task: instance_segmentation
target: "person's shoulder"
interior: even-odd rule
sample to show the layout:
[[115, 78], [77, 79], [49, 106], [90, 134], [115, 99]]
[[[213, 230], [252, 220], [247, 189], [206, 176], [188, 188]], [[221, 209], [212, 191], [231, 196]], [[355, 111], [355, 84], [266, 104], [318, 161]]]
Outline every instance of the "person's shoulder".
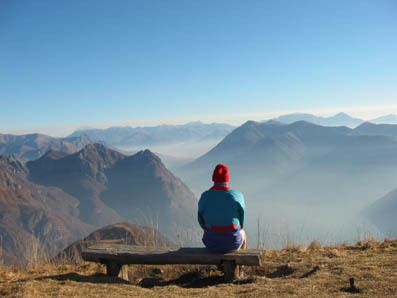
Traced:
[[243, 196], [242, 192], [236, 189], [231, 189], [229, 190], [228, 190], [231, 194], [239, 196]]
[[208, 196], [210, 191], [208, 190], [205, 191], [201, 194], [201, 198]]
[[232, 189], [230, 190], [229, 191], [230, 195], [235, 199], [233, 200], [240, 201], [244, 201], [244, 197], [241, 191], [240, 191], [236, 189]]

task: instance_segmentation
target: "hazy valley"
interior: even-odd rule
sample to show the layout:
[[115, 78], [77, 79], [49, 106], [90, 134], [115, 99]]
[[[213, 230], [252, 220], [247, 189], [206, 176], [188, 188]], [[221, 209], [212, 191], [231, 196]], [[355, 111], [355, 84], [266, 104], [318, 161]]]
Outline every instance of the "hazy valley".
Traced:
[[[182, 1], [67, 1], [0, 0], [0, 297], [250, 297], [397, 297], [397, 38], [397, 2], [392, 0], [376, 1]], [[244, 250], [214, 254], [211, 249], [238, 247], [239, 243]], [[229, 185], [214, 185], [212, 178], [219, 183], [229, 179]], [[238, 231], [238, 221], [246, 233]]]
[[248, 223], [247, 228], [251, 235], [258, 235], [258, 220], [260, 221], [261, 239], [268, 245], [282, 246], [286, 241], [303, 242], [307, 243], [314, 239], [327, 242], [353, 241], [365, 233], [370, 234], [374, 237], [395, 236], [390, 234], [394, 220], [388, 221], [389, 230], [374, 224], [376, 220], [363, 215], [362, 211], [375, 201], [396, 187], [397, 163], [397, 140], [395, 136], [397, 126], [364, 123], [353, 129], [346, 127], [326, 127], [303, 121], [286, 124], [276, 121], [260, 122], [248, 121], [228, 135], [214, 148], [191, 163], [175, 171], [177, 175], [184, 178], [186, 182], [197, 195], [210, 186], [210, 178], [213, 165], [220, 162], [229, 165], [231, 173], [231, 185], [244, 193], [247, 201]]
[[[122, 222], [138, 225], [133, 231], [141, 231], [139, 225], [151, 228], [147, 235], [160, 233], [175, 244], [199, 244], [201, 235], [196, 219], [197, 200], [202, 192], [210, 187], [212, 170], [217, 163], [228, 164], [231, 174], [230, 185], [244, 193], [247, 206], [247, 229], [250, 246], [282, 247], [291, 242], [307, 244], [314, 240], [329, 243], [351, 242], [368, 235], [376, 238], [395, 237], [396, 221], [393, 216], [397, 202], [395, 194], [397, 167], [397, 125], [363, 123], [354, 128], [343, 126], [322, 126], [305, 121], [299, 121], [289, 124], [272, 120], [263, 122], [249, 121], [234, 129], [230, 126], [194, 123], [183, 126], [163, 126], [135, 131], [135, 138], [131, 137], [131, 129], [123, 128], [88, 131], [63, 139], [56, 139], [42, 135], [2, 136], [1, 152], [13, 155], [2, 155], [0, 161], [0, 178], [2, 259], [7, 263], [13, 263], [19, 258], [29, 258], [28, 252], [33, 245], [53, 255], [97, 229]], [[208, 151], [196, 158], [183, 158], [183, 154], [193, 156], [198, 153], [173, 151], [174, 156], [153, 153], [154, 149], [165, 147], [171, 148], [177, 142], [201, 145], [214, 142], [213, 135], [222, 139]], [[132, 146], [146, 146], [151, 149], [134, 152], [116, 149], [127, 138]], [[167, 160], [174, 165], [171, 172], [161, 160]], [[151, 242], [153, 238], [138, 241], [135, 235], [132, 243]], [[96, 233], [105, 239], [109, 234]], [[129, 236], [131, 228], [123, 228]]]

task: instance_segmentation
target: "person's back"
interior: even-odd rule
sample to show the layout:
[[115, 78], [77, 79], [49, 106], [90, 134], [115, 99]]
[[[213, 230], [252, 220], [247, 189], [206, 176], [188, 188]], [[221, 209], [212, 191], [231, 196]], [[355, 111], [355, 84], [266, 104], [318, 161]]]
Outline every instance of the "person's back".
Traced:
[[229, 180], [229, 175], [228, 168], [224, 165], [220, 164], [215, 167], [213, 176], [214, 186], [209, 190], [204, 192], [201, 196], [198, 208], [198, 219], [200, 226], [204, 229], [203, 242], [209, 250], [217, 252], [224, 252], [236, 250], [245, 247], [246, 237], [243, 229], [245, 218], [245, 207], [244, 198], [241, 192], [237, 190], [233, 190], [226, 184]]

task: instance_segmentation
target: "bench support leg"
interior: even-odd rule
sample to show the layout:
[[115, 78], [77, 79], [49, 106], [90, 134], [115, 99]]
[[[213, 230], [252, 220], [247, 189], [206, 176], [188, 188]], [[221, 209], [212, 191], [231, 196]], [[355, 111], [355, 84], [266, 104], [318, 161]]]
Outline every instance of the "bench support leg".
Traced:
[[117, 263], [113, 262], [107, 262], [106, 264], [107, 274], [108, 276], [112, 276], [117, 277], [119, 274], [121, 267], [121, 265]]
[[129, 281], [128, 269], [128, 265], [123, 265], [121, 268], [121, 272], [120, 277], [125, 280], [128, 281]]
[[233, 261], [224, 261], [223, 265], [224, 278], [225, 282], [231, 282], [239, 277], [239, 266]]

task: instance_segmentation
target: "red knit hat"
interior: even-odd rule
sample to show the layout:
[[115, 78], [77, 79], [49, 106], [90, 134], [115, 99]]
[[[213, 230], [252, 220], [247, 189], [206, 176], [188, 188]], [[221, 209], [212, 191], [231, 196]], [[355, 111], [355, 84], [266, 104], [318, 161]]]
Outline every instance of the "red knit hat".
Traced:
[[212, 180], [213, 182], [218, 183], [224, 183], [229, 181], [229, 170], [227, 166], [223, 164], [218, 164], [215, 168], [213, 173]]

